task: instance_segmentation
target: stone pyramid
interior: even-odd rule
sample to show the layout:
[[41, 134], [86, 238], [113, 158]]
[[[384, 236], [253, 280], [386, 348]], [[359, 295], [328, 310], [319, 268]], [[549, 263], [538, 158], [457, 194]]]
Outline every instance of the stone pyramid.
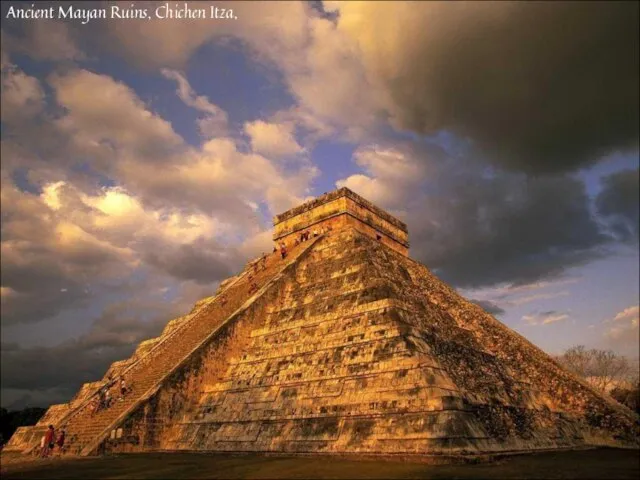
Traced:
[[[52, 406], [37, 426], [21, 428], [10, 441], [9, 448], [25, 451], [35, 448], [47, 424], [66, 428], [70, 454], [164, 451], [269, 452], [281, 453], [427, 456], [438, 458], [599, 445], [638, 446], [640, 434], [638, 417], [630, 410], [598, 392], [559, 365], [545, 353], [439, 280], [424, 266], [408, 257], [407, 225], [345, 188], [326, 194], [274, 218], [274, 242], [287, 244], [288, 256], [282, 260], [279, 252], [249, 263], [242, 273], [222, 283], [215, 296], [200, 301], [189, 315], [170, 321], [160, 337], [142, 343], [130, 359], [114, 363], [102, 381], [85, 385], [69, 404]], [[91, 402], [100, 387], [123, 374], [133, 391], [105, 411], [91, 412]], [[310, 240], [299, 242], [302, 231], [310, 231]]]

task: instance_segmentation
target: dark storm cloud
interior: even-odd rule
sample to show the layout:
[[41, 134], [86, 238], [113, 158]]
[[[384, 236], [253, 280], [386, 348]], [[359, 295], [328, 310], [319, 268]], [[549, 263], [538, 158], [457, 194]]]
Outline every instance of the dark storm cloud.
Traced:
[[57, 347], [51, 348], [37, 347], [6, 351], [2, 344], [2, 389], [47, 389], [52, 388], [77, 389], [82, 383], [101, 379], [111, 362], [125, 358], [133, 352], [134, 346], [123, 346], [88, 349], [78, 342], [69, 342]]
[[[375, 2], [358, 13], [354, 35], [371, 44], [370, 67], [381, 75], [393, 98], [392, 113], [399, 127], [429, 134], [444, 129], [473, 140], [484, 149], [489, 159], [509, 168], [533, 172], [562, 172], [585, 166], [614, 150], [637, 148], [639, 123], [639, 2], [608, 2], [426, 2], [411, 7], [404, 18], [395, 18], [391, 13], [400, 7], [392, 3]], [[397, 33], [388, 27], [389, 20], [404, 23]]]
[[596, 206], [599, 214], [605, 218], [615, 236], [623, 241], [637, 241], [639, 236], [640, 196], [640, 186], [639, 169], [634, 170], [625, 170], [611, 174], [603, 179], [603, 188], [596, 199]]
[[[89, 293], [76, 283], [71, 283], [67, 279], [55, 278], [56, 283], [49, 285], [42, 284], [37, 291], [10, 294], [2, 298], [2, 310], [1, 317], [3, 327], [22, 323], [33, 323], [52, 318], [64, 311], [71, 308], [75, 308], [85, 304], [90, 298]], [[9, 279], [5, 285], [11, 285], [16, 279], [28, 279], [28, 274], [23, 270], [19, 272], [17, 277], [8, 272], [5, 276], [6, 266], [2, 265], [2, 281], [5, 282], [5, 278]], [[34, 282], [30, 287], [36, 287]], [[64, 288], [59, 287], [64, 284]]]
[[192, 280], [200, 284], [208, 284], [222, 280], [232, 275], [232, 265], [239, 263], [239, 256], [234, 256], [232, 250], [223, 248], [214, 242], [203, 239], [199, 239], [190, 244], [181, 245], [174, 247], [166, 247], [165, 251], [159, 252], [149, 247], [143, 255], [145, 262], [158, 268], [176, 278], [186, 280]]
[[52, 317], [64, 310], [78, 305], [89, 298], [86, 282], [91, 278], [101, 274], [110, 265], [118, 260], [113, 251], [98, 244], [80, 240], [71, 249], [58, 242], [61, 234], [56, 229], [60, 220], [37, 196], [20, 191], [13, 185], [3, 181], [1, 198], [2, 208], [2, 267], [0, 271], [2, 286], [8, 293], [3, 292], [1, 317], [3, 325], [25, 322], [34, 322]]
[[53, 347], [43, 347], [23, 348], [16, 344], [2, 344], [1, 351], [2, 362], [1, 367], [3, 393], [10, 391], [20, 392], [21, 397], [12, 402], [16, 408], [35, 401], [44, 406], [53, 402], [68, 401], [84, 382], [96, 381], [103, 377], [112, 362], [128, 358], [135, 349], [139, 342], [158, 335], [168, 320], [178, 315], [178, 309], [183, 306], [173, 305], [169, 307], [163, 304], [142, 303], [134, 300], [110, 306], [93, 324], [88, 332], [75, 339], [70, 340]]
[[[36, 60], [55, 61], [61, 61], [82, 60], [86, 58], [84, 54], [76, 45], [73, 29], [66, 28], [72, 24], [56, 20], [48, 20], [46, 21], [31, 21], [23, 22], [9, 21], [3, 24], [3, 47], [7, 52], [25, 54]], [[56, 10], [61, 6], [59, 2], [38, 2], [38, 8], [52, 8]], [[7, 18], [7, 11], [11, 2], [3, 2], [3, 18]]]
[[20, 410], [24, 408], [35, 407], [46, 407], [53, 404], [63, 403], [69, 400], [77, 391], [65, 388], [52, 388], [48, 389], [34, 390], [30, 389], [26, 390], [22, 389], [6, 389], [0, 390], [0, 394], [2, 398], [2, 407], [11, 410]]
[[441, 186], [449, 193], [441, 196], [431, 192], [421, 210], [413, 213], [408, 224], [416, 226], [412, 229], [412, 252], [417, 258], [436, 270], [443, 279], [460, 287], [479, 287], [505, 283], [522, 284], [560, 275], [569, 267], [580, 265], [596, 258], [602, 254], [601, 248], [610, 239], [601, 233], [589, 210], [589, 202], [584, 185], [580, 180], [567, 177], [537, 178], [507, 175], [481, 178], [469, 172], [441, 178]]
[[614, 238], [602, 229], [592, 212], [592, 199], [588, 196], [584, 182], [574, 175], [562, 174], [535, 176], [522, 173], [509, 173], [489, 167], [475, 155], [472, 149], [451, 154], [420, 141], [407, 141], [400, 144], [382, 138], [375, 146], [360, 147], [353, 156], [366, 173], [352, 176], [338, 183], [354, 189], [377, 204], [399, 214], [408, 225], [412, 257], [434, 270], [444, 280], [460, 288], [490, 287], [499, 284], [520, 284], [549, 279], [562, 275], [567, 269], [583, 264], [607, 254]]
[[177, 315], [175, 306], [156, 302], [132, 299], [108, 306], [99, 318], [93, 323], [90, 331], [78, 339], [78, 347], [85, 349], [115, 348], [134, 345], [143, 340], [159, 334], [171, 315]]

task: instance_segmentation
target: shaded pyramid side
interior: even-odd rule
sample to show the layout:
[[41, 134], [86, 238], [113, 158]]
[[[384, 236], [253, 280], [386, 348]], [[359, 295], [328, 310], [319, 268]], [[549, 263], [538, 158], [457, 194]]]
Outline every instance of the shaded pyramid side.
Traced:
[[[476, 307], [463, 300], [420, 265], [351, 229], [322, 239], [275, 282], [250, 309], [201, 352], [147, 404], [121, 425], [121, 435], [104, 444], [111, 451], [181, 450], [302, 452], [313, 453], [458, 454], [580, 446], [593, 441], [637, 443], [633, 414], [594, 392], [555, 364], [549, 357]], [[531, 381], [529, 370], [554, 377], [546, 386]], [[509, 341], [505, 352], [499, 352], [501, 343]], [[547, 385], [562, 386], [558, 394]], [[608, 422], [594, 419], [601, 414]]]
[[[566, 370], [548, 355], [526, 339], [497, 320], [477, 305], [465, 299], [434, 275], [425, 266], [409, 260], [406, 265], [426, 309], [432, 311], [437, 321], [423, 328], [423, 338], [442, 361], [458, 387], [466, 391], [475, 404], [479, 416], [496, 438], [504, 438], [517, 430], [532, 430], [527, 426], [541, 417], [537, 412], [556, 412], [562, 420], [568, 420], [579, 426], [579, 433], [585, 443], [592, 445], [638, 446], [640, 442], [640, 420], [637, 414], [594, 388], [583, 379]], [[464, 333], [456, 342], [440, 342], [438, 336], [451, 325], [460, 327]], [[512, 405], [509, 417], [498, 415], [494, 405]], [[478, 358], [475, 352], [483, 352]]]

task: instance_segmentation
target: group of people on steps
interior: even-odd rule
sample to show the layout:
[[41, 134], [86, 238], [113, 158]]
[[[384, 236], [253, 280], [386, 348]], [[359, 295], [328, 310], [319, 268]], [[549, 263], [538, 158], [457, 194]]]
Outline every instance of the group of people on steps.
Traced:
[[[98, 392], [97, 396], [92, 399], [92, 415], [102, 410], [107, 409], [113, 404], [113, 398], [111, 394], [111, 387], [116, 383], [109, 375], [108, 381]], [[124, 376], [121, 376], [119, 381], [120, 385], [119, 387], [120, 393], [119, 401], [124, 401], [125, 396], [131, 391], [131, 387], [127, 385]]]
[[64, 453], [65, 437], [65, 430], [61, 429], [57, 436], [53, 425], [49, 425], [47, 430], [41, 438], [40, 449], [40, 458], [46, 458], [53, 454], [55, 449], [57, 448], [58, 455]]
[[[309, 240], [312, 234], [314, 238], [320, 236], [320, 231], [316, 227], [311, 233], [308, 229], [301, 232], [299, 236], [295, 238], [294, 243], [294, 247], [299, 245], [304, 242]], [[280, 255], [281, 253], [281, 259], [285, 259], [288, 253], [286, 244], [282, 240], [279, 245]], [[332, 228], [329, 224], [326, 229], [322, 230], [324, 234], [332, 230]], [[278, 251], [278, 247], [274, 246], [273, 251], [274, 255]]]
[[[65, 439], [66, 433], [64, 428], [61, 428], [59, 432], [56, 431], [53, 425], [49, 425], [45, 433], [41, 438], [39, 454], [40, 458], [47, 458], [57, 451], [60, 455], [65, 451]], [[110, 375], [106, 384], [98, 390], [98, 395], [93, 398], [91, 405], [91, 409], [92, 415], [102, 409], [108, 408], [112, 405], [111, 388], [116, 383]], [[125, 380], [124, 376], [121, 376], [119, 381], [120, 401], [124, 401], [125, 396], [132, 390]]]

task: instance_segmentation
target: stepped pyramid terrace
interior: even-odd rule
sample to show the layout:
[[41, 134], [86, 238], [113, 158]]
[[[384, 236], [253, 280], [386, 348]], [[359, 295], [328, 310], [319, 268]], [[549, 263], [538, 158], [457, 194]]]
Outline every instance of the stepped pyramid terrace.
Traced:
[[[303, 204], [274, 218], [274, 243], [286, 243], [288, 254], [283, 260], [279, 252], [248, 263], [243, 272], [221, 284], [216, 294], [197, 303], [189, 314], [170, 321], [160, 336], [141, 343], [130, 358], [114, 363], [100, 380], [84, 385], [68, 404], [51, 406], [37, 426], [19, 428], [6, 448], [26, 452], [36, 449], [47, 424], [66, 428], [70, 455], [160, 451], [188, 451], [425, 456], [444, 458], [473, 456], [478, 454], [583, 447], [591, 445], [638, 446], [640, 431], [637, 415], [558, 365], [552, 358], [437, 278], [426, 267], [410, 258], [407, 225], [344, 187]], [[90, 408], [101, 387], [123, 375], [133, 390], [123, 400], [95, 413]], [[309, 240], [298, 242], [304, 231], [312, 232]], [[119, 397], [117, 381], [111, 388], [113, 397]]]

